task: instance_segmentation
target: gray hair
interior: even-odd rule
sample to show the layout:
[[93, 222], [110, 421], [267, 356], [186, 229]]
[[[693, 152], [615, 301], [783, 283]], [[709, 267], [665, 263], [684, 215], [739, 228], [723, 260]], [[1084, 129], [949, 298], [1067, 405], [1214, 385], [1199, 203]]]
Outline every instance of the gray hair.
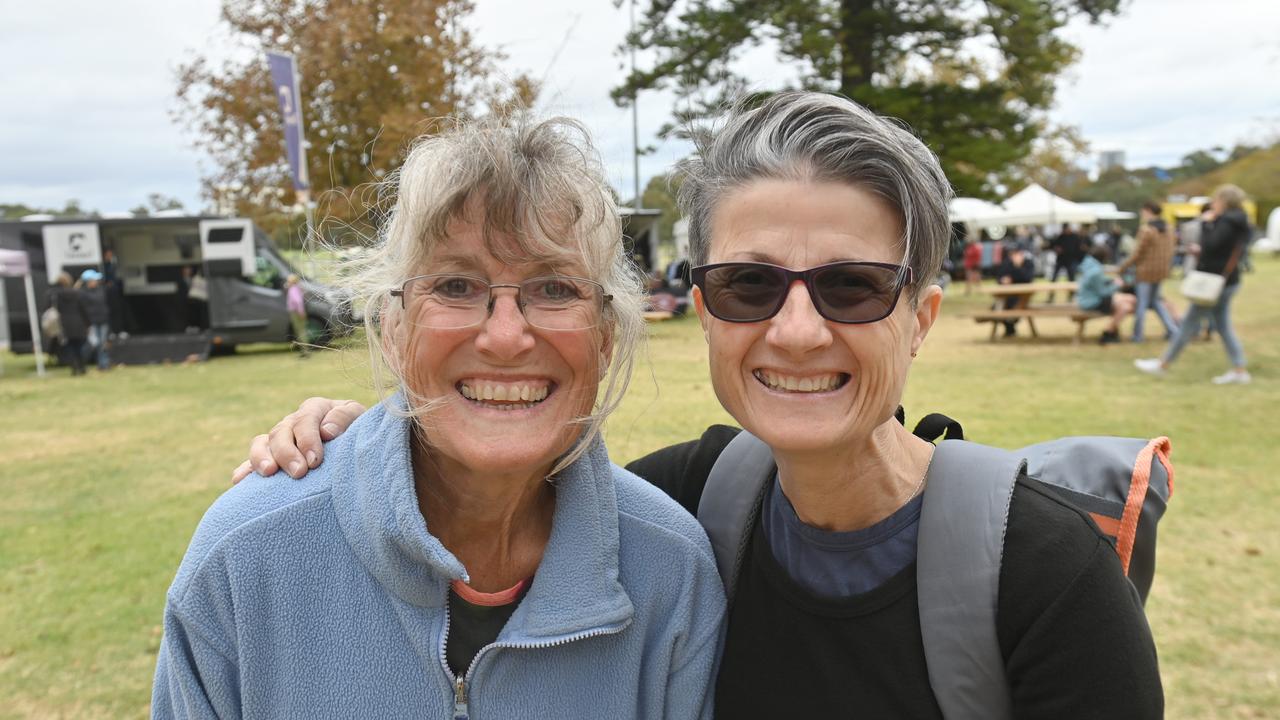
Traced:
[[[481, 226], [486, 250], [499, 260], [514, 265], [541, 263], [572, 269], [601, 284], [611, 298], [598, 331], [611, 342], [612, 354], [608, 368], [600, 368], [605, 392], [598, 393], [592, 414], [578, 419], [585, 428], [570, 451], [555, 464], [554, 474], [578, 458], [599, 434], [604, 421], [620, 402], [630, 379], [635, 354], [645, 332], [643, 314], [644, 290], [638, 273], [624, 253], [620, 219], [598, 155], [583, 124], [562, 116], [538, 121], [524, 111], [506, 115], [494, 115], [471, 123], [457, 124], [417, 140], [402, 166], [378, 187], [380, 196], [395, 203], [367, 254], [344, 263], [343, 274], [358, 303], [363, 301], [370, 356], [376, 384], [383, 390], [389, 385], [381, 373], [389, 371], [396, 385], [410, 395], [398, 360], [385, 353], [380, 327], [383, 314], [400, 310], [389, 294], [410, 277], [428, 272], [432, 252], [446, 239], [449, 221], [466, 218]], [[439, 405], [428, 398], [407, 397], [410, 411], [430, 442], [429, 415]]]
[[914, 278], [908, 289], [912, 301], [934, 280], [948, 251], [951, 235], [948, 206], [953, 193], [936, 156], [901, 123], [879, 116], [847, 98], [816, 92], [787, 92], [774, 95], [754, 109], [744, 99], [730, 108], [717, 128], [693, 135], [697, 152], [677, 165], [679, 205], [689, 219], [690, 252], [695, 265], [708, 263], [714, 209], [726, 194], [756, 180], [773, 179], [845, 183], [869, 190], [890, 203], [900, 214], [904, 230], [902, 239], [903, 263], [910, 267]]
[[1247, 198], [1247, 194], [1238, 186], [1233, 184], [1222, 184], [1215, 189], [1213, 195], [1214, 198], [1221, 201], [1227, 208], [1234, 209], [1240, 209]]

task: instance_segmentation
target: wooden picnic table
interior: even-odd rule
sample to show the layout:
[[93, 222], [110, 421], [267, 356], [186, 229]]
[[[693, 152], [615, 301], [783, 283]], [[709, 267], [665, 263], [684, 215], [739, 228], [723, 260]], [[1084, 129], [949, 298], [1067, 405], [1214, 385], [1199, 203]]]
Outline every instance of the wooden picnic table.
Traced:
[[1034, 338], [1040, 338], [1035, 323], [1036, 318], [1057, 317], [1070, 319], [1078, 325], [1074, 341], [1078, 344], [1082, 341], [1084, 328], [1087, 321], [1105, 316], [1098, 312], [1082, 310], [1073, 303], [1034, 303], [1032, 298], [1041, 293], [1067, 293], [1069, 298], [1078, 289], [1077, 282], [1033, 282], [979, 286], [979, 291], [998, 299], [1012, 297], [1017, 298], [1017, 302], [1013, 307], [1005, 308], [1001, 305], [989, 311], [974, 314], [974, 321], [980, 323], [987, 322], [991, 324], [990, 340], [996, 340], [998, 326], [1008, 320], [1026, 319]]

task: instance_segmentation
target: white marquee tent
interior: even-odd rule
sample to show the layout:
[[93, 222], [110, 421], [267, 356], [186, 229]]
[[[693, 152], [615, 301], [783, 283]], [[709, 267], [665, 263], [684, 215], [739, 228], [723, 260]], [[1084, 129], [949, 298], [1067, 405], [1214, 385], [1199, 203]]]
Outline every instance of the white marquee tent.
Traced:
[[974, 223], [984, 218], [989, 218], [1005, 212], [1001, 206], [978, 198], [956, 197], [951, 200], [949, 207], [950, 220], [954, 223]]
[[1059, 224], [1095, 222], [1098, 218], [1097, 211], [1055, 195], [1038, 184], [1033, 183], [1004, 202], [1003, 207], [997, 207], [987, 212], [975, 212], [964, 221], [976, 227]]
[[[38, 375], [43, 377], [45, 373], [43, 350], [41, 344], [41, 329], [36, 314], [36, 306], [28, 256], [25, 252], [0, 248], [0, 278], [7, 277], [22, 277], [24, 282], [28, 313], [33, 342], [33, 348], [36, 358]], [[8, 322], [8, 317], [0, 317], [0, 322]]]

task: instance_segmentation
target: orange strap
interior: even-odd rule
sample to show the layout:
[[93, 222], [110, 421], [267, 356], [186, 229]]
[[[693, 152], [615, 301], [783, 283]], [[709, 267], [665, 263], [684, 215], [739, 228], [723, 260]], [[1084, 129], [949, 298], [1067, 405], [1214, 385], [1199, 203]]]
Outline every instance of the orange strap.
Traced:
[[1127, 575], [1136, 536], [1138, 522], [1149, 485], [1152, 462], [1158, 458], [1168, 474], [1169, 493], [1171, 498], [1173, 490], [1173, 469], [1168, 457], [1171, 447], [1170, 439], [1164, 436], [1151, 440], [1137, 456], [1133, 470], [1132, 479], [1117, 535], [1116, 549], [1122, 564], [1123, 570]]

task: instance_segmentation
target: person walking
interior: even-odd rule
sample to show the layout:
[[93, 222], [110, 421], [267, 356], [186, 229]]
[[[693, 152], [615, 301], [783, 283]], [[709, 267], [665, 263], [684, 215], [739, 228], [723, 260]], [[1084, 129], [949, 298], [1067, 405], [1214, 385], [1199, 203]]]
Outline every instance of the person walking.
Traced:
[[1205, 212], [1200, 244], [1188, 250], [1197, 254], [1196, 271], [1225, 275], [1225, 284], [1216, 303], [1212, 305], [1192, 304], [1172, 341], [1161, 357], [1135, 360], [1134, 365], [1140, 371], [1154, 375], [1163, 375], [1190, 341], [1199, 334], [1202, 321], [1210, 318], [1220, 336], [1232, 367], [1225, 373], [1213, 378], [1214, 384], [1247, 384], [1251, 381], [1242, 344], [1234, 332], [1230, 314], [1232, 300], [1239, 291], [1241, 279], [1238, 265], [1252, 234], [1243, 207], [1245, 193], [1238, 186], [1227, 184], [1215, 190], [1209, 211]]
[[72, 376], [85, 374], [84, 349], [87, 339], [90, 320], [84, 297], [78, 288], [73, 287], [71, 275], [64, 272], [59, 274], [55, 286], [48, 291], [47, 304], [56, 309], [60, 318], [64, 342], [62, 355], [62, 359], [71, 365]]
[[305, 359], [310, 357], [310, 346], [307, 331], [307, 319], [305, 305], [305, 295], [298, 275], [290, 274], [285, 282], [286, 294], [286, 304], [290, 317], [294, 342], [300, 353], [300, 358]]
[[110, 307], [106, 288], [103, 282], [103, 274], [92, 268], [83, 272], [80, 278], [83, 286], [80, 292], [83, 298], [89, 322], [88, 339], [85, 349], [86, 360], [96, 356], [96, 364], [99, 370], [104, 371], [110, 368], [108, 349], [110, 333]]
[[1166, 339], [1171, 339], [1178, 330], [1178, 323], [1160, 296], [1161, 284], [1170, 274], [1175, 246], [1175, 239], [1161, 215], [1161, 206], [1154, 201], [1146, 201], [1140, 210], [1142, 226], [1137, 234], [1135, 251], [1117, 267], [1117, 272], [1122, 274], [1129, 268], [1134, 268], [1137, 305], [1131, 338], [1133, 342], [1142, 342], [1145, 317], [1149, 308], [1156, 312], [1166, 331]]

